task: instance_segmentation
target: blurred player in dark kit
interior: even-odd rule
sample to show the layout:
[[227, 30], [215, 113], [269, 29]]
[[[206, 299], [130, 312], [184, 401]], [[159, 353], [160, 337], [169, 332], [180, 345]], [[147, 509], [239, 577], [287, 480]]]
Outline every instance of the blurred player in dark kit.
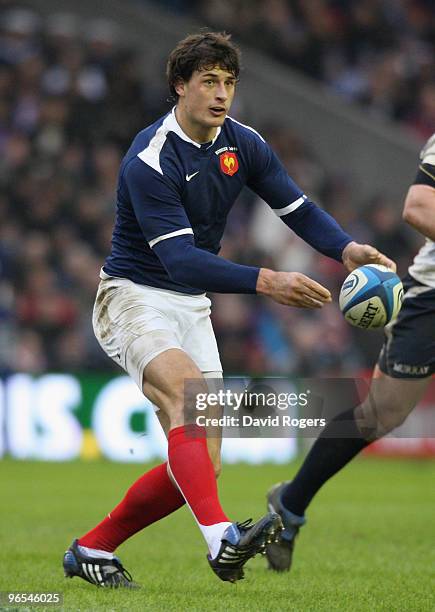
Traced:
[[[280, 514], [285, 528], [278, 541], [269, 545], [266, 552], [270, 567], [277, 571], [290, 570], [295, 539], [301, 526], [305, 524], [305, 511], [314, 496], [324, 483], [341, 469], [369, 444], [401, 425], [423, 396], [435, 371], [435, 133], [427, 142], [420, 154], [420, 164], [414, 183], [410, 188], [405, 201], [403, 215], [404, 220], [426, 237], [425, 243], [416, 256], [404, 281], [404, 302], [398, 317], [386, 326], [384, 344], [375, 367], [369, 395], [361, 405], [340, 415], [328, 425], [316, 441], [293, 480], [275, 485], [267, 495], [268, 509]], [[339, 437], [345, 431], [345, 437]]]

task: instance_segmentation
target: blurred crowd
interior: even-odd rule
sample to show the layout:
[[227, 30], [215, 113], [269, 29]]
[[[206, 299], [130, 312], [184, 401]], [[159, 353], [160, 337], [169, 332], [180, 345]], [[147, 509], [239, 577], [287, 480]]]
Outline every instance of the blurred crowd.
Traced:
[[224, 29], [234, 34], [237, 39], [314, 78], [320, 80], [347, 100], [361, 103], [370, 114], [402, 121], [421, 137], [427, 139], [433, 131], [435, 122], [435, 11], [434, 0], [189, 0], [155, 0], [171, 9], [190, 13], [212, 28]]
[[[109, 251], [116, 201], [116, 184], [120, 160], [136, 132], [169, 109], [165, 94], [155, 96], [155, 85], [145, 80], [136, 49], [124, 46], [116, 24], [100, 18], [83, 23], [72, 14], [54, 14], [45, 19], [28, 8], [19, 8], [4, 2], [0, 35], [0, 373], [15, 371], [37, 373], [49, 370], [85, 371], [116, 370], [115, 366], [103, 353], [94, 338], [91, 325], [91, 313], [101, 265]], [[213, 295], [213, 320], [226, 373], [321, 375], [352, 375], [356, 369], [372, 365], [382, 338], [380, 334], [357, 333], [345, 323], [335, 303], [315, 313], [282, 307], [256, 296]], [[350, 177], [328, 175], [313, 152], [290, 131], [269, 125], [258, 126], [278, 153], [295, 180], [312, 198], [332, 213], [357, 240], [371, 242], [397, 260], [402, 273], [406, 268], [419, 239], [401, 223], [401, 207], [381, 194], [371, 202], [365, 202], [362, 213]], [[331, 289], [335, 299], [344, 276], [343, 266], [316, 253], [292, 234], [252, 193], [244, 192], [231, 215], [221, 254], [237, 262], [305, 272]]]

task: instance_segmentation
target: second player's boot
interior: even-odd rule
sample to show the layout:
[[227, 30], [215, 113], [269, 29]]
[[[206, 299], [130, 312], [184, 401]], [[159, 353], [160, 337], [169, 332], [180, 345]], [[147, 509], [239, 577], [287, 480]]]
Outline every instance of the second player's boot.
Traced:
[[269, 511], [277, 513], [282, 519], [284, 530], [280, 532], [277, 540], [273, 541], [266, 546], [266, 556], [268, 560], [269, 568], [278, 572], [289, 571], [291, 566], [295, 542], [296, 537], [299, 531], [300, 527], [304, 525], [306, 521], [305, 517], [301, 517], [294, 514], [284, 507], [281, 500], [281, 493], [284, 488], [290, 482], [282, 482], [272, 487], [267, 494], [267, 505]]

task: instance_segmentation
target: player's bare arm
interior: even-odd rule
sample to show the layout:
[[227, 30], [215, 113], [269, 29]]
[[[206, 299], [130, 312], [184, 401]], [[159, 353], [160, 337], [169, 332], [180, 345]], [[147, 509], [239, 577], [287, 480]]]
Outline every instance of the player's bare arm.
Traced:
[[[404, 206], [403, 214], [403, 218], [406, 222], [417, 230], [426, 237], [435, 241], [435, 188], [428, 185], [416, 184], [411, 186], [407, 194]], [[433, 180], [435, 186], [435, 165], [433, 168]]]
[[435, 241], [435, 133], [429, 139], [423, 148], [420, 154], [420, 162], [414, 183], [409, 188], [405, 201], [403, 211], [403, 219], [409, 224], [431, 241]]

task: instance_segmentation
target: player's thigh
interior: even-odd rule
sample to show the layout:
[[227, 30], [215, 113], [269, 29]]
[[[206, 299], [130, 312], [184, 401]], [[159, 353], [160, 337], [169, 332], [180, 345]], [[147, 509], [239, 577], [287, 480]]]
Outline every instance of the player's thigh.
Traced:
[[129, 374], [142, 391], [143, 371], [148, 363], [161, 353], [170, 349], [181, 349], [181, 343], [177, 333], [177, 329], [170, 315], [161, 306], [161, 296], [151, 288], [136, 284], [126, 279], [114, 278], [110, 277], [101, 281], [99, 286], [93, 312], [93, 327], [96, 338], [107, 355], [111, 358]]
[[144, 369], [143, 376], [143, 392], [146, 397], [169, 417], [171, 427], [195, 422], [197, 394], [206, 394], [208, 389], [206, 382], [199, 368], [187, 353], [180, 349], [170, 349], [163, 352], [149, 362]]
[[431, 376], [435, 371], [435, 290], [421, 284], [408, 275], [404, 280], [405, 295], [402, 308], [397, 318], [386, 326], [384, 343], [374, 372], [369, 394], [363, 408], [366, 414], [385, 426], [388, 431], [400, 424], [422, 398], [431, 380]]
[[222, 369], [220, 362], [216, 341], [210, 319], [210, 300], [204, 295], [192, 296], [178, 295], [169, 292], [165, 297], [165, 304], [161, 304], [162, 309], [167, 308], [166, 304], [170, 304], [171, 316], [176, 323], [182, 350], [169, 350], [159, 355], [148, 364], [144, 370], [143, 379], [143, 391], [157, 406], [173, 416], [177, 412], [184, 411], [186, 417], [186, 410], [193, 410], [188, 419], [195, 417], [196, 396], [200, 393], [206, 393], [207, 389], [202, 372], [216, 372], [221, 373]]
[[386, 374], [395, 379], [413, 380], [424, 379], [435, 373], [435, 289], [420, 284], [408, 275], [404, 280], [404, 299], [402, 307], [397, 318], [385, 327], [385, 338], [378, 362], [379, 369]]
[[210, 317], [210, 300], [204, 297], [195, 309], [193, 307], [186, 317], [185, 324], [185, 331], [181, 340], [183, 349], [188, 353], [206, 377], [211, 376], [211, 379], [222, 376], [222, 368], [216, 339]]

